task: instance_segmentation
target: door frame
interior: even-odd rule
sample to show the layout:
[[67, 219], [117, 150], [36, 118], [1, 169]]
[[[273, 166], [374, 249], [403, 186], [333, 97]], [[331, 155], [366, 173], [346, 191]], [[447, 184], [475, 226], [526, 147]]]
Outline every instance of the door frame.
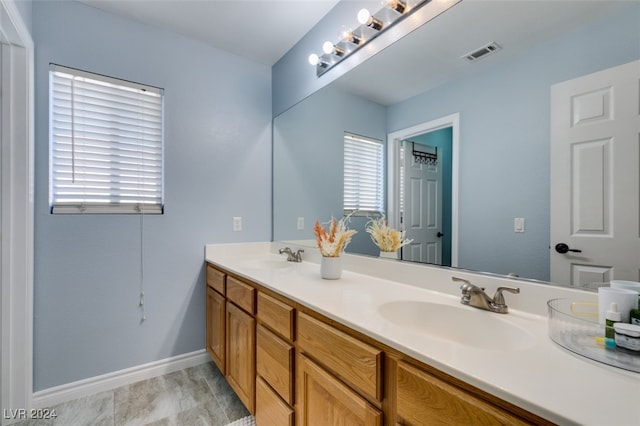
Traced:
[[[32, 404], [33, 386], [33, 316], [34, 184], [34, 100], [34, 45], [30, 34], [13, 0], [0, 0], [0, 39], [2, 59], [0, 85], [2, 92], [0, 147], [2, 151], [1, 184], [1, 209], [0, 213], [1, 247], [0, 301], [2, 308], [0, 355], [0, 372], [2, 379], [0, 390], [0, 402], [3, 409], [25, 409], [28, 414]], [[3, 415], [2, 424], [11, 423], [19, 419], [6, 419]]]
[[392, 132], [387, 135], [387, 195], [388, 199], [387, 216], [389, 224], [399, 230], [400, 225], [399, 220], [399, 191], [400, 183], [396, 172], [399, 159], [399, 141], [419, 135], [450, 127], [452, 128], [452, 201], [451, 212], [452, 216], [451, 227], [451, 267], [458, 267], [458, 249], [459, 243], [458, 232], [459, 180], [460, 113], [455, 113], [450, 115], [418, 124], [410, 127]]

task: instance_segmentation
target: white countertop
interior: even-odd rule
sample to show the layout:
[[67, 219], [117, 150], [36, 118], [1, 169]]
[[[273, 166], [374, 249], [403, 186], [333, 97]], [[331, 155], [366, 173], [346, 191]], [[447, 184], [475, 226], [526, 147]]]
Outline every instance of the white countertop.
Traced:
[[[342, 255], [344, 272], [339, 280], [322, 280], [319, 271], [319, 252], [306, 246], [302, 264], [290, 262], [284, 267], [285, 256], [277, 254], [277, 249], [285, 245], [276, 243], [246, 243], [236, 244], [206, 245], [205, 260], [258, 283], [335, 320], [455, 377], [558, 424], [603, 425], [640, 425], [640, 374], [605, 365], [571, 353], [552, 342], [547, 335], [547, 300], [560, 297], [575, 298], [579, 300], [597, 300], [594, 293], [449, 269], [363, 256]], [[422, 301], [452, 306], [473, 311], [473, 315], [492, 315], [529, 333], [527, 346], [515, 348], [487, 347], [482, 349], [423, 333], [414, 328], [400, 326], [386, 319], [378, 310], [381, 305], [395, 301]], [[520, 287], [520, 295], [504, 293], [510, 314], [502, 315], [460, 305], [459, 284], [451, 282], [451, 276], [465, 278], [482, 287], [490, 296], [499, 285]]]

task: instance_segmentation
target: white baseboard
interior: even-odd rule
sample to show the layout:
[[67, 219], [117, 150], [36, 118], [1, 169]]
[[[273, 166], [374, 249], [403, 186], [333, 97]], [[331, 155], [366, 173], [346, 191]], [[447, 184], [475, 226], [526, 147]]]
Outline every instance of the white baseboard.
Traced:
[[199, 365], [210, 361], [209, 356], [204, 349], [189, 353], [110, 373], [38, 391], [33, 394], [32, 404], [33, 408], [42, 408], [51, 407], [64, 402], [79, 398], [114, 389], [118, 387]]

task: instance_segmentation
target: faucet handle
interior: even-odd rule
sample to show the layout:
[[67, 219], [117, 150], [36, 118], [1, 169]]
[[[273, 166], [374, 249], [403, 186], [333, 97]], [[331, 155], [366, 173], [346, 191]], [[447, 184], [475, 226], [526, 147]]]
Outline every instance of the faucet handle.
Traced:
[[[468, 292], [474, 289], [478, 289], [479, 288], [473, 284], [468, 280], [453, 276], [450, 278], [455, 282], [460, 282], [462, 283], [459, 288], [464, 293]], [[486, 289], [483, 287], [479, 289], [483, 291]]]
[[498, 287], [494, 296], [492, 304], [496, 307], [504, 307], [505, 311], [506, 310], [506, 306], [503, 294], [503, 291], [507, 291], [514, 294], [518, 294], [521, 290], [519, 288], [511, 287]]
[[450, 278], [455, 282], [461, 282], [460, 289], [463, 291], [467, 291], [473, 284], [469, 281], [465, 279], [453, 276]]

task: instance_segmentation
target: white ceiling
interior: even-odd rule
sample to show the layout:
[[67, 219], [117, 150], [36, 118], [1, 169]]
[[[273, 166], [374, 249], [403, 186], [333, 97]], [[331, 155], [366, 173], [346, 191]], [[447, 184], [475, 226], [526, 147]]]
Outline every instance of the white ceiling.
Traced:
[[[478, 70], [500, 60], [584, 25], [640, 0], [463, 0], [452, 8], [363, 63], [337, 80], [337, 84], [354, 93], [384, 105], [391, 105], [444, 83], [446, 81]], [[311, 29], [339, 0], [77, 0], [87, 4], [120, 15], [197, 39], [219, 48], [267, 65], [273, 65]], [[496, 42], [502, 47], [500, 51], [473, 63], [462, 60], [461, 56], [490, 42]]]
[[263, 64], [271, 66], [302, 38], [339, 0], [77, 0], [88, 5], [199, 40], [216, 47]]

